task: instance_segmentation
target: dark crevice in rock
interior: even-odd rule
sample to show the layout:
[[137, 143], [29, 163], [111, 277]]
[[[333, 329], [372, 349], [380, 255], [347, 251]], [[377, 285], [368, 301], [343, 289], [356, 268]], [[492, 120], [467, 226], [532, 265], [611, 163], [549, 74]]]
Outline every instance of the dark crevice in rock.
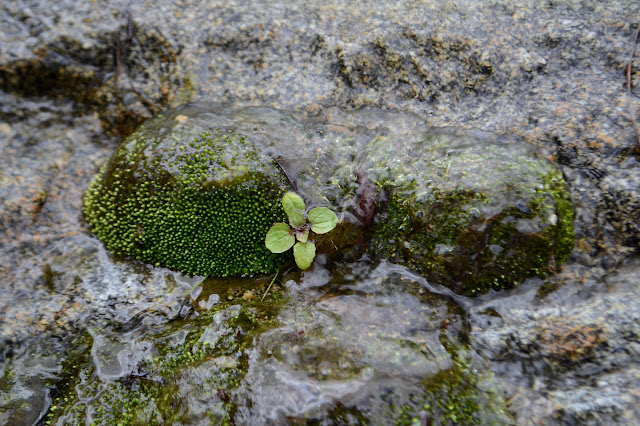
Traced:
[[83, 114], [90, 112], [99, 113], [106, 134], [127, 135], [146, 119], [168, 106], [175, 96], [171, 88], [184, 86], [184, 80], [179, 74], [176, 63], [179, 52], [156, 30], [136, 25], [129, 21], [116, 31], [101, 33], [95, 36], [90, 45], [66, 36], [62, 36], [35, 50], [32, 58], [22, 58], [0, 65], [0, 90], [9, 93], [28, 98], [40, 97], [56, 99], [65, 98], [85, 107], [75, 108]]

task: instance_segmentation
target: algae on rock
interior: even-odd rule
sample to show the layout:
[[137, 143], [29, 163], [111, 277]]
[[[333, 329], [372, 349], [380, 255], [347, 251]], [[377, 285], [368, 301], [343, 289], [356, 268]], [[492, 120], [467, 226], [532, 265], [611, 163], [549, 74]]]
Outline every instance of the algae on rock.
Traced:
[[[315, 117], [263, 107], [194, 104], [164, 113], [126, 140], [93, 182], [85, 200], [85, 215], [93, 230], [112, 252], [191, 274], [228, 276], [274, 271], [291, 256], [271, 254], [263, 243], [270, 226], [286, 217], [280, 203], [283, 193], [294, 188], [311, 206], [327, 205], [342, 217], [340, 228], [327, 239], [328, 253], [339, 252], [349, 247], [368, 247], [374, 256], [410, 267], [457, 292], [470, 295], [512, 287], [532, 276], [545, 276], [564, 262], [573, 247], [573, 206], [561, 172], [548, 161], [535, 155], [527, 145], [516, 140], [500, 140], [496, 135], [429, 128], [420, 117], [370, 108], [350, 113], [333, 107]], [[351, 250], [355, 260], [363, 251]]]
[[272, 224], [285, 218], [280, 202], [283, 193], [290, 189], [290, 184], [275, 161], [254, 141], [229, 129], [207, 129], [189, 119], [188, 110], [174, 110], [149, 122], [123, 142], [92, 182], [87, 192], [84, 207], [85, 216], [93, 231], [115, 255], [128, 256], [191, 275], [212, 275], [216, 276], [243, 275], [275, 271], [290, 256], [286, 254], [272, 254], [264, 245], [264, 236]]
[[[60, 379], [51, 386], [53, 401], [44, 420], [45, 425], [78, 424], [131, 425], [144, 424], [229, 424], [235, 408], [229, 396], [240, 384], [247, 368], [247, 350], [256, 336], [275, 326], [278, 312], [286, 301], [281, 290], [274, 288], [266, 300], [254, 299], [241, 306], [234, 300], [224, 299], [208, 308], [193, 303], [196, 311], [187, 316], [158, 327], [151, 311], [147, 312], [137, 327], [127, 333], [120, 334], [105, 330], [87, 333], [75, 342], [59, 374]], [[254, 279], [236, 278], [236, 288], [255, 289]], [[213, 278], [203, 284], [205, 294], [214, 287], [218, 290], [225, 285]], [[118, 364], [118, 374], [105, 374], [104, 365]]]
[[315, 268], [296, 281], [285, 282], [292, 300], [278, 313], [278, 325], [260, 334], [249, 351], [249, 367], [240, 387], [234, 390], [238, 407], [234, 419], [237, 424], [260, 424], [266, 422], [274, 424], [412, 424], [422, 418], [440, 419], [440, 424], [508, 424], [505, 403], [493, 378], [479, 370], [482, 361], [473, 359], [465, 342], [468, 331], [462, 307], [450, 297], [430, 292], [426, 280], [419, 278], [408, 268], [384, 262], [374, 267], [362, 261], [336, 267], [331, 276], [323, 267]]
[[378, 183], [388, 194], [388, 206], [378, 219], [372, 244], [375, 252], [382, 256], [412, 267], [431, 279], [460, 293], [470, 295], [484, 293], [490, 289], [510, 288], [534, 275], [545, 276], [564, 261], [574, 248], [573, 209], [567, 187], [561, 172], [545, 159], [538, 158], [526, 147], [517, 143], [504, 144], [494, 141], [488, 142], [483, 136], [473, 137], [434, 133], [421, 143], [413, 143], [410, 148], [385, 145], [382, 163], [388, 165], [387, 173]]
[[[189, 307], [186, 316], [162, 323], [163, 308], [150, 310], [119, 329], [92, 330], [74, 343], [51, 388], [52, 404], [43, 422], [48, 425], [77, 424], [133, 425], [142, 424], [281, 424], [318, 422], [324, 424], [359, 424], [380, 421], [391, 424], [409, 424], [421, 415], [442, 419], [442, 424], [506, 424], [505, 404], [491, 376], [476, 370], [464, 341], [467, 331], [461, 307], [448, 297], [426, 291], [424, 280], [416, 280], [410, 269], [384, 262], [374, 270], [357, 263], [344, 266], [331, 277], [322, 266], [300, 276], [297, 272], [283, 274], [283, 284], [272, 288], [266, 299], [243, 297], [257, 288], [255, 278], [209, 278], [202, 283], [203, 291], [177, 310]], [[204, 303], [215, 293], [214, 304]], [[266, 281], [261, 284], [260, 293], [268, 286]]]

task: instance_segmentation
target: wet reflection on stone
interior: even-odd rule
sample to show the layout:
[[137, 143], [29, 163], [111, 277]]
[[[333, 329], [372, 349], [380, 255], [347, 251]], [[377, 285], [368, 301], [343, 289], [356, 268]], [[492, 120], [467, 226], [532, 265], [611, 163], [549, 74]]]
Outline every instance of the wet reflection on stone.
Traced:
[[251, 351], [247, 376], [235, 396], [239, 398], [237, 422], [250, 425], [265, 418], [273, 422], [315, 420], [352, 423], [364, 418], [393, 421], [405, 416], [413, 418], [450, 416], [461, 421], [476, 418], [499, 420], [498, 412], [489, 415], [486, 403], [496, 404], [497, 400], [485, 392], [463, 387], [445, 390], [453, 381], [445, 377], [455, 375], [475, 386], [481, 379], [469, 367], [465, 358], [464, 339], [467, 331], [463, 323], [463, 312], [457, 304], [448, 298], [427, 291], [422, 280], [404, 268], [381, 262], [373, 271], [368, 266], [355, 264], [343, 268], [330, 279], [320, 267], [304, 276], [300, 283], [289, 281], [287, 286], [293, 295], [291, 303], [279, 316], [279, 326], [261, 335]]

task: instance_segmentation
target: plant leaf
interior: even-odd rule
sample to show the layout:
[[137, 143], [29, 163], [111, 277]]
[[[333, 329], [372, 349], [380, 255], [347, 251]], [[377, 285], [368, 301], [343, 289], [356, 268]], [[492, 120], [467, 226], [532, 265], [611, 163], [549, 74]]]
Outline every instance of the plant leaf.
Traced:
[[297, 240], [303, 243], [306, 243], [308, 239], [309, 233], [309, 228], [306, 227], [305, 226], [303, 230], [296, 230], [295, 232], [295, 236]]
[[303, 225], [306, 223], [306, 219], [304, 215], [300, 212], [296, 210], [291, 210], [293, 211], [289, 211], [288, 216], [289, 222], [291, 226], [295, 228], [296, 227]]
[[309, 268], [315, 258], [316, 250], [315, 244], [311, 241], [305, 242], [307, 243], [297, 242], [294, 246], [293, 251], [296, 264], [301, 270], [305, 270]]
[[293, 246], [295, 242], [295, 238], [289, 225], [282, 223], [276, 223], [269, 230], [265, 238], [265, 245], [272, 253], [283, 253]]
[[285, 212], [289, 219], [291, 226], [296, 227], [304, 224], [306, 221], [304, 214], [306, 207], [304, 201], [301, 197], [296, 194], [292, 192], [287, 192], [283, 197], [282, 202]]
[[323, 234], [328, 232], [335, 228], [338, 222], [338, 219], [334, 212], [326, 207], [317, 207], [309, 210], [308, 218], [312, 225], [311, 230], [318, 234]]

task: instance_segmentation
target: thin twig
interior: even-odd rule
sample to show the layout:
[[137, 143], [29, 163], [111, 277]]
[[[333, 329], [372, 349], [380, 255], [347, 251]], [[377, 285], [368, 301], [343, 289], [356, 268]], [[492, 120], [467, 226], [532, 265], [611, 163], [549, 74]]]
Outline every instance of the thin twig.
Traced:
[[556, 291], [557, 290], [559, 289], [558, 270], [554, 252], [555, 246], [555, 242], [554, 245], [551, 249], [550, 258], [551, 264], [550, 268], [553, 273], [556, 287]]
[[208, 277], [209, 276], [204, 276], [186, 293], [184, 293], [186, 294], [182, 297], [186, 299], [187, 296], [191, 294], [195, 288], [201, 285]]
[[134, 87], [133, 83], [130, 78], [129, 80], [129, 84], [131, 89], [141, 102], [143, 102], [148, 107], [152, 109], [156, 109], [152, 113], [157, 113], [161, 111], [163, 109], [162, 106], [161, 106], [150, 99], [146, 97], [138, 90]]
[[122, 50], [121, 31], [126, 29], [127, 35], [127, 47], [129, 48], [131, 45], [135, 29], [128, 4], [123, 12], [127, 23], [120, 26], [117, 31], [116, 36], [116, 64], [115, 87], [115, 93], [117, 105], [119, 106], [123, 103], [119, 88], [121, 74], [125, 77], [129, 83], [130, 88], [141, 102], [151, 109], [153, 113], [157, 113], [163, 109], [163, 107], [145, 96], [135, 88], [131, 79], [122, 61]]
[[119, 83], [120, 75], [122, 71], [121, 52], [121, 44], [120, 33], [119, 30], [116, 34], [116, 43], [115, 50], [116, 62], [115, 85], [115, 90], [116, 103], [119, 107], [122, 102], [119, 89]]
[[640, 157], [640, 133], [636, 119], [635, 105], [632, 101], [632, 88], [631, 83], [632, 65], [636, 47], [637, 45], [640, 34], [640, 22], [638, 28], [635, 34], [634, 42], [632, 48], [629, 61], [626, 72], [627, 76], [627, 88], [628, 100], [631, 118], [638, 145], [637, 144], [636, 154]]
[[261, 297], [261, 302], [263, 302], [265, 298], [272, 286], [276, 279], [278, 275], [279, 271], [277, 271], [274, 277], [270, 283], [267, 289], [263, 295], [262, 299]]

